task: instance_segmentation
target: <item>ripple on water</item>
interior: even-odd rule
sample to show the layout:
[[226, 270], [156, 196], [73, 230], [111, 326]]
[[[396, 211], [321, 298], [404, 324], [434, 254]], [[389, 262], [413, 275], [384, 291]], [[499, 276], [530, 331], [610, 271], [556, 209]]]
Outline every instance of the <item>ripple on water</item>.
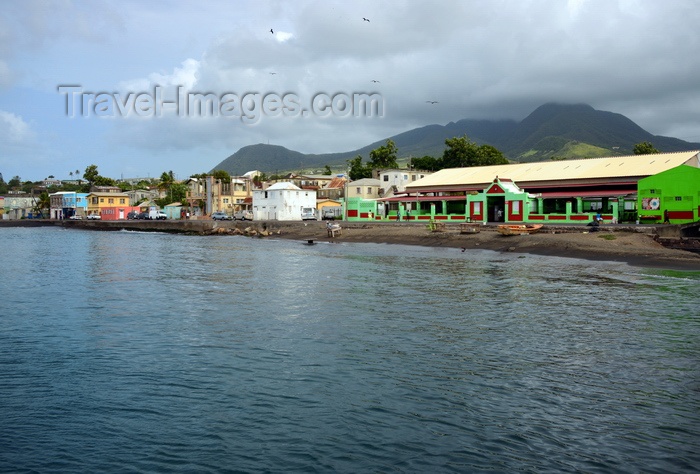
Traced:
[[481, 471], [536, 471], [693, 472], [700, 463], [696, 448], [700, 423], [698, 274], [627, 268], [619, 264], [473, 251], [468, 256], [455, 250], [367, 244], [305, 246], [296, 242], [129, 233], [66, 232], [53, 229], [5, 229], [0, 342], [0, 471], [346, 471], [464, 472]]

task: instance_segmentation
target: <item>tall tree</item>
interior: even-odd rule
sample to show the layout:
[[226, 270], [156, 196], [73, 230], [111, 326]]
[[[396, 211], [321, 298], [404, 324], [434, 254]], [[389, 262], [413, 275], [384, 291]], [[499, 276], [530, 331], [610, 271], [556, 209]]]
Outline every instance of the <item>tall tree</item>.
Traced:
[[349, 172], [349, 177], [351, 180], [355, 180], [372, 177], [372, 169], [371, 165], [364, 165], [362, 162], [362, 157], [363, 156], [359, 155], [355, 158], [347, 161], [350, 167]]
[[93, 185], [100, 175], [99, 176], [98, 166], [93, 164], [88, 166], [83, 174], [83, 178], [87, 181], [90, 187]]
[[633, 152], [635, 155], [654, 154], [661, 153], [649, 142], [644, 141], [634, 145]]
[[329, 165], [325, 165], [323, 174], [326, 175], [332, 175], [333, 173]]
[[453, 168], [477, 166], [478, 162], [477, 145], [469, 140], [466, 135], [461, 137], [455, 137], [444, 140], [447, 147], [444, 151], [440, 164], [442, 168]]
[[479, 146], [474, 142], [470, 141], [466, 135], [461, 137], [456, 137], [444, 140], [447, 147], [444, 151], [440, 163], [441, 168], [450, 168], [480, 166], [486, 166], [502, 164], [506, 164], [509, 162], [500, 151], [491, 145], [483, 145]]
[[477, 150], [477, 158], [478, 166], [487, 166], [505, 164], [509, 163], [508, 159], [504, 156], [502, 152], [490, 145], [480, 145]]
[[411, 168], [416, 170], [431, 171], [436, 171], [440, 169], [439, 159], [427, 155], [422, 157], [417, 157], [411, 158], [410, 163]]
[[398, 168], [397, 159], [397, 155], [398, 149], [393, 141], [389, 139], [385, 144], [370, 152], [370, 167], [374, 169], [394, 169]]

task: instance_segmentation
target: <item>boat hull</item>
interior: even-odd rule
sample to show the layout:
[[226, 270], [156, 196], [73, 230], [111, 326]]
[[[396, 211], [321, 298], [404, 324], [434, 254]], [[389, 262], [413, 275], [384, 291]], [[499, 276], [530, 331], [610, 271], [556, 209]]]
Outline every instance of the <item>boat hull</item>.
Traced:
[[519, 235], [532, 234], [538, 232], [542, 228], [543, 224], [535, 224], [531, 225], [498, 225], [498, 232], [504, 235]]

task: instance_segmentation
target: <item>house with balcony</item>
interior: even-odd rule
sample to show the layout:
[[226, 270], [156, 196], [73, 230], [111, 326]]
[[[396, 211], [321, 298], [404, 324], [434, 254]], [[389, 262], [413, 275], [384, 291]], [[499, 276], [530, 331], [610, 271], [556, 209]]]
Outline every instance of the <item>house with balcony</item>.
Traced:
[[387, 170], [380, 170], [378, 173], [378, 178], [381, 184], [381, 189], [380, 191], [381, 197], [388, 197], [392, 195], [400, 194], [405, 192], [406, 185], [410, 184], [431, 174], [431, 172], [416, 170], [389, 169]]
[[63, 191], [50, 194], [50, 219], [67, 219], [76, 215], [82, 217], [86, 217], [88, 204], [87, 197], [89, 193], [81, 193], [73, 191]]

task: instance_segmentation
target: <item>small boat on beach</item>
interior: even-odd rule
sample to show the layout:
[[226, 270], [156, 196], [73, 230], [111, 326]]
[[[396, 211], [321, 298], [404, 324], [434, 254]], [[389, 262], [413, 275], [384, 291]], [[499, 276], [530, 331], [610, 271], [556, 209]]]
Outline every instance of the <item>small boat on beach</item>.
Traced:
[[505, 224], [503, 225], [498, 225], [497, 231], [502, 234], [507, 236], [514, 235], [519, 235], [530, 234], [538, 232], [543, 226], [542, 224], [514, 225]]

